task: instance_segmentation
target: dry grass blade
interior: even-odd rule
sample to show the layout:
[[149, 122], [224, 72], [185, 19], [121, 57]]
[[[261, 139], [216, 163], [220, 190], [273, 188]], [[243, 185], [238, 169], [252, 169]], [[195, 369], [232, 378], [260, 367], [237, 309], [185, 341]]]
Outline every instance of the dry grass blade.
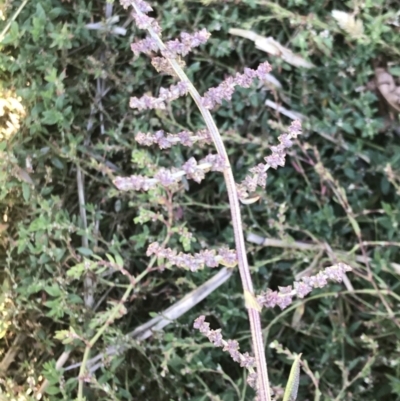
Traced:
[[343, 29], [351, 37], [355, 39], [360, 37], [364, 34], [364, 29], [362, 21], [355, 19], [354, 15], [342, 11], [334, 10], [332, 12], [332, 16], [337, 22], [341, 29]]
[[[270, 238], [265, 238], [254, 233], [249, 232], [247, 236], [247, 241], [256, 244], [263, 246], [285, 248], [291, 249], [306, 250], [312, 250], [316, 251], [325, 249], [324, 244], [308, 243], [297, 241], [289, 242], [278, 239]], [[368, 257], [366, 258], [361, 255], [355, 255], [355, 260], [360, 263], [366, 264], [372, 261], [372, 259]], [[400, 264], [390, 262], [389, 264], [395, 273], [400, 274]], [[339, 250], [332, 250], [336, 254], [348, 255], [347, 253]], [[382, 265], [382, 270], [390, 272], [390, 269]]]
[[281, 57], [285, 61], [290, 64], [296, 67], [310, 68], [314, 67], [314, 65], [299, 55], [294, 53], [289, 49], [281, 45], [281, 44], [271, 37], [266, 37], [259, 35], [252, 31], [236, 28], [231, 28], [228, 32], [232, 35], [239, 36], [251, 40], [255, 43], [256, 48], [275, 56]]

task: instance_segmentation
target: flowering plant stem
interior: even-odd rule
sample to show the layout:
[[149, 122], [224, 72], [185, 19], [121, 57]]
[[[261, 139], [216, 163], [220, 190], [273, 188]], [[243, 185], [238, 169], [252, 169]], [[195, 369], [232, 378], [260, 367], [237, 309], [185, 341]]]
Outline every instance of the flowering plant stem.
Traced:
[[[223, 172], [228, 194], [233, 227], [239, 270], [243, 289], [246, 300], [250, 297], [254, 297], [253, 285], [248, 264], [243, 233], [239, 200], [237, 194], [235, 182], [227, 153], [221, 136], [209, 110], [205, 108], [202, 104], [200, 95], [176, 60], [170, 57], [166, 57], [172, 68], [181, 81], [186, 82], [189, 88], [189, 92], [196, 104], [204, 119], [218, 153], [225, 161], [225, 167]], [[251, 331], [253, 351], [255, 355], [258, 380], [258, 395], [260, 401], [271, 401], [270, 391], [264, 346], [262, 336], [262, 332], [259, 309], [257, 307], [256, 301], [252, 302], [246, 302], [249, 318]], [[147, 29], [151, 37], [157, 41], [160, 50], [166, 52], [167, 48], [157, 33], [149, 26]], [[138, 15], [144, 15], [137, 5], [133, 3], [135, 10]]]

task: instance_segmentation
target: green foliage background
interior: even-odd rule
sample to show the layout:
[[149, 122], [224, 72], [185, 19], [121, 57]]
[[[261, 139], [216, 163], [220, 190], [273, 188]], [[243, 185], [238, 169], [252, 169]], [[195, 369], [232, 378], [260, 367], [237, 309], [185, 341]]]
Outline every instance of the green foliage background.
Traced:
[[[296, 274], [310, 266], [321, 269], [340, 256], [356, 268], [349, 276], [354, 292], [341, 285], [330, 285], [284, 311], [272, 310], [263, 313], [270, 377], [273, 386], [284, 386], [290, 369], [290, 353], [302, 353], [315, 381], [302, 371], [298, 400], [396, 400], [400, 398], [399, 275], [389, 263], [399, 261], [399, 191], [384, 170], [390, 164], [399, 184], [400, 170], [399, 118], [381, 96], [367, 88], [377, 65], [387, 67], [396, 78], [400, 75], [400, 17], [394, 1], [380, 0], [358, 2], [289, 0], [198, 1], [168, 0], [152, 4], [165, 38], [174, 38], [181, 32], [206, 28], [213, 34], [208, 43], [187, 57], [188, 74], [201, 94], [228, 75], [268, 60], [283, 89], [272, 91], [262, 85], [236, 91], [231, 104], [224, 104], [214, 114], [225, 140], [238, 182], [266, 155], [289, 120], [263, 104], [268, 98], [306, 116], [303, 134], [285, 166], [269, 174], [267, 189], [259, 203], [242, 207], [246, 232], [289, 241], [313, 241], [325, 245], [326, 252], [263, 247], [249, 243], [249, 255], [257, 290], [292, 284]], [[163, 241], [167, 233], [159, 218], [151, 218], [142, 209], [166, 217], [164, 193], [158, 190], [147, 193], [119, 193], [111, 182], [116, 175], [155, 173], [158, 167], [180, 166], [189, 156], [202, 157], [210, 148], [181, 148], [163, 151], [138, 147], [133, 138], [137, 131], [200, 129], [204, 125], [191, 99], [180, 99], [163, 112], [139, 113], [128, 108], [129, 96], [156, 92], [171, 81], [157, 74], [146, 57], [133, 57], [129, 44], [144, 34], [133, 26], [126, 11], [115, 2], [113, 12], [127, 28], [126, 36], [86, 28], [86, 24], [105, 20], [105, 1], [28, 1], [0, 45], [0, 90], [16, 92], [28, 113], [12, 140], [0, 142], [0, 207], [9, 227], [1, 233], [1, 360], [20, 338], [13, 362], [0, 373], [0, 397], [29, 401], [45, 377], [50, 383], [43, 400], [70, 400], [76, 398], [77, 368], [57, 372], [55, 362], [66, 346], [72, 352], [65, 367], [81, 362], [84, 344], [77, 340], [65, 346], [54, 334], [72, 327], [80, 337], [89, 340], [110, 304], [120, 299], [129, 280], [118, 271], [104, 278], [94, 267], [96, 313], [84, 306], [82, 258], [107, 260], [106, 253], [123, 259], [125, 268], [135, 277], [147, 267], [146, 247], [151, 241]], [[207, 314], [213, 328], [221, 327], [225, 339], [237, 339], [244, 351], [249, 349], [249, 330], [238, 274], [194, 309], [150, 339], [139, 343], [124, 336], [216, 273], [211, 271], [192, 273], [176, 269], [149, 273], [137, 284], [127, 306], [127, 313], [109, 327], [92, 351], [93, 355], [118, 342], [129, 342], [129, 351], [108, 360], [85, 390], [86, 400], [250, 400], [254, 395], [241, 368], [192, 329], [192, 322], [199, 314]], [[175, 221], [169, 247], [192, 252], [233, 242], [230, 215], [222, 175], [211, 174], [200, 186], [192, 182], [174, 197]], [[252, 30], [273, 38], [314, 63], [314, 69], [298, 69], [255, 48], [252, 42], [227, 33], [232, 27]], [[365, 26], [364, 36], [356, 40], [340, 29], [330, 13], [335, 9], [357, 13]], [[79, 210], [77, 170], [83, 173], [86, 204], [87, 230]], [[361, 237], [371, 261], [369, 269], [353, 260]], [[9, 19], [22, 2], [16, 1], [4, 4], [4, 15]], [[33, 170], [28, 172], [26, 161], [31, 160]], [[339, 203], [338, 192], [348, 203]]]

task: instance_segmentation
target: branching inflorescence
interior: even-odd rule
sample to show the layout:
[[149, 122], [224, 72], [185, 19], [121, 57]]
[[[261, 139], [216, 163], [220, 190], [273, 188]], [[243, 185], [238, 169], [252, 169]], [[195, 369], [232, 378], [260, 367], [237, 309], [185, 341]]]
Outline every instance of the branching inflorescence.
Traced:
[[[165, 262], [164, 267], [176, 266], [194, 271], [207, 267], [214, 268], [220, 265], [231, 267], [238, 266], [250, 322], [254, 357], [239, 352], [239, 344], [234, 340], [225, 341], [222, 337], [221, 330], [211, 330], [203, 315], [194, 322], [194, 327], [206, 335], [215, 346], [221, 347], [230, 354], [233, 359], [249, 370], [248, 382], [256, 391], [258, 401], [271, 401], [271, 395], [260, 320], [260, 311], [262, 306], [269, 307], [279, 306], [283, 309], [291, 303], [294, 296], [303, 298], [314, 288], [320, 288], [326, 285], [329, 280], [342, 281], [344, 274], [352, 268], [342, 263], [338, 263], [311, 277], [305, 278], [291, 286], [279, 287], [279, 291], [268, 290], [255, 296], [247, 260], [242, 227], [239, 200], [245, 203], [250, 194], [255, 192], [258, 186], [265, 189], [268, 169], [284, 165], [287, 152], [301, 131], [300, 121], [293, 121], [286, 133], [279, 137], [279, 144], [271, 147], [271, 155], [265, 157], [265, 163], [261, 163], [250, 170], [250, 174], [239, 184], [235, 183], [227, 154], [220, 134], [210, 113], [213, 108], [231, 100], [236, 86], [248, 88], [255, 79], [266, 80], [272, 68], [268, 62], [261, 63], [257, 69], [244, 68], [244, 72], [228, 78], [215, 88], [211, 88], [201, 97], [182, 69], [185, 64], [181, 57], [186, 55], [194, 48], [205, 43], [211, 35], [204, 29], [194, 33], [181, 33], [180, 38], [163, 43], [161, 36], [161, 29], [156, 20], [147, 15], [152, 9], [148, 3], [142, 0], [120, 0], [124, 8], [133, 7], [132, 16], [137, 26], [148, 31], [149, 36], [132, 44], [131, 48], [136, 56], [142, 53], [152, 55], [152, 63], [158, 72], [172, 76], [179, 81], [168, 88], [161, 88], [157, 97], [147, 95], [130, 98], [130, 107], [140, 110], [151, 109], [166, 109], [167, 103], [190, 93], [204, 119], [206, 128], [195, 133], [183, 131], [173, 135], [160, 130], [154, 134], [139, 132], [136, 136], [136, 141], [143, 146], [157, 145], [162, 149], [167, 149], [175, 145], [191, 146], [195, 143], [202, 145], [214, 143], [217, 153], [209, 155], [198, 161], [192, 157], [179, 168], [161, 168], [151, 177], [136, 175], [128, 177], [116, 177], [114, 183], [119, 190], [147, 191], [158, 185], [170, 189], [177, 189], [183, 177], [200, 183], [210, 170], [223, 173], [227, 189], [234, 232], [235, 246], [234, 251], [224, 247], [214, 250], [203, 250], [193, 255], [176, 251], [156, 243], [149, 244], [147, 256], [154, 255]], [[162, 56], [154, 57], [157, 52]]]

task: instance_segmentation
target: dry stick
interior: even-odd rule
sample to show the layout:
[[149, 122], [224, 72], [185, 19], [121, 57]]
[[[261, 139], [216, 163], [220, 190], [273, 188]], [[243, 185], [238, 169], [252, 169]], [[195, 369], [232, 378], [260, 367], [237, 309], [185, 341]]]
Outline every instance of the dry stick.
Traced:
[[[202, 104], [200, 95], [176, 60], [166, 57], [169, 63], [180, 80], [188, 84], [189, 92], [196, 104], [203, 117], [219, 155], [224, 159], [226, 164], [223, 172], [228, 194], [238, 261], [238, 265], [243, 289], [249, 316], [252, 338], [253, 351], [255, 355], [258, 380], [258, 392], [260, 401], [271, 401], [271, 397], [268, 376], [267, 366], [263, 341], [260, 313], [256, 306], [252, 281], [248, 264], [243, 233], [239, 201], [237, 195], [235, 183], [232, 171], [223, 141], [209, 110], [205, 108]], [[159, 36], [155, 32], [150, 25], [147, 29], [150, 35], [157, 43], [161, 51], [167, 51], [166, 47]], [[135, 10], [138, 15], [144, 16], [135, 3], [132, 3]], [[248, 301], [254, 298], [254, 302]]]
[[[126, 335], [127, 337], [141, 341], [146, 339], [153, 335], [154, 332], [161, 330], [166, 326], [194, 307], [228, 280], [233, 273], [233, 269], [228, 268], [224, 268], [200, 286], [189, 293], [183, 298], [158, 315]], [[124, 352], [129, 346], [125, 344], [120, 345], [113, 345], [108, 347], [105, 352], [100, 353], [87, 361], [90, 373], [93, 373], [104, 364], [99, 361], [105, 357], [110, 356]], [[66, 366], [65, 371], [80, 367], [82, 363], [78, 363], [67, 367]]]
[[15, 338], [11, 346], [4, 357], [0, 363], [0, 374], [2, 375], [6, 373], [11, 363], [14, 362], [15, 357], [21, 345], [24, 341], [27, 335], [19, 333]]
[[[80, 167], [77, 165], [77, 181], [79, 204], [79, 210], [83, 228], [82, 243], [82, 247], [89, 248], [87, 233], [87, 219], [85, 205], [84, 182], [84, 178]], [[85, 276], [84, 283], [84, 301], [85, 305], [88, 309], [92, 309], [94, 304], [94, 294], [96, 285], [95, 281], [93, 277], [92, 278], [89, 271]]]
[[29, 0], [24, 0], [7, 23], [6, 25], [0, 34], [0, 42], [3, 41], [3, 40], [12, 24], [18, 16], [25, 6]]
[[[83, 181], [85, 181], [79, 166], [77, 168], [77, 179], [78, 187], [79, 205], [80, 213], [84, 230], [84, 233], [82, 237], [82, 246], [88, 249], [87, 225], [87, 221], [85, 205], [84, 186]], [[96, 81], [96, 89], [95, 104], [97, 101], [100, 115], [100, 123], [101, 133], [105, 134], [103, 108], [102, 103], [102, 99], [108, 91], [105, 87], [105, 80], [99, 77]], [[94, 305], [94, 295], [96, 287], [96, 281], [88, 274], [85, 278], [84, 282], [85, 290], [85, 297], [84, 295], [85, 306], [92, 309]], [[91, 131], [93, 124], [93, 115], [96, 109], [96, 105], [93, 105], [87, 126], [87, 133]], [[105, 16], [107, 20], [112, 17], [113, 5], [108, 3], [105, 5]], [[88, 146], [90, 142], [90, 136], [89, 133], [86, 139], [85, 138], [84, 146]], [[101, 52], [99, 60], [104, 61], [104, 52]], [[96, 225], [99, 224], [97, 220]]]
[[[298, 241], [289, 242], [278, 239], [270, 238], [265, 238], [254, 233], [249, 232], [247, 236], [246, 240], [252, 243], [263, 246], [273, 247], [288, 248], [302, 250], [324, 250], [326, 249], [324, 244], [307, 243]], [[361, 255], [354, 255], [357, 262], [365, 264], [372, 261], [372, 258]], [[396, 273], [400, 275], [400, 264], [389, 262], [390, 265]], [[348, 255], [348, 253], [338, 250], [333, 250], [333, 252], [337, 254]], [[389, 272], [392, 271], [383, 265], [382, 270]]]

